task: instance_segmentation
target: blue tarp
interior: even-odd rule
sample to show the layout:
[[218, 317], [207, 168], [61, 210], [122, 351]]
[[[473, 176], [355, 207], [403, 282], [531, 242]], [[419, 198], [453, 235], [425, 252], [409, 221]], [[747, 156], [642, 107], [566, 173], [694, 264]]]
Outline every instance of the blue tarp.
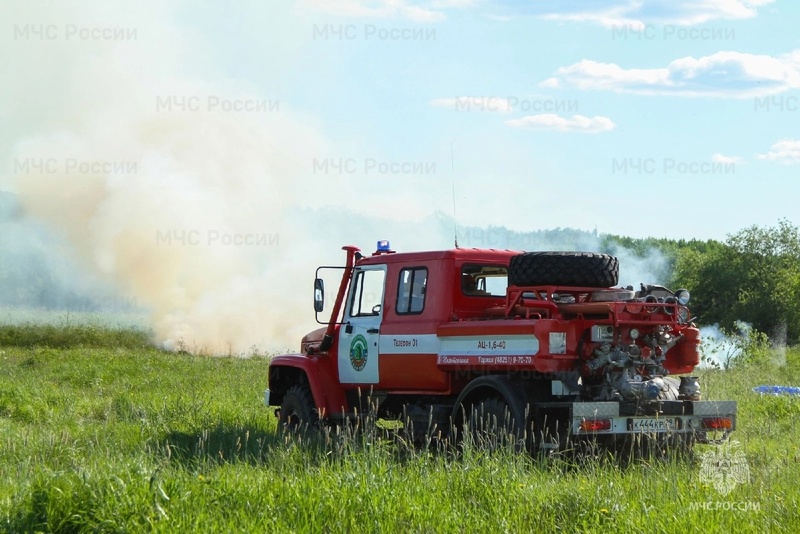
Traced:
[[800, 387], [782, 386], [770, 386], [762, 385], [762, 386], [753, 387], [753, 391], [759, 393], [763, 394], [780, 395], [795, 395], [800, 396]]

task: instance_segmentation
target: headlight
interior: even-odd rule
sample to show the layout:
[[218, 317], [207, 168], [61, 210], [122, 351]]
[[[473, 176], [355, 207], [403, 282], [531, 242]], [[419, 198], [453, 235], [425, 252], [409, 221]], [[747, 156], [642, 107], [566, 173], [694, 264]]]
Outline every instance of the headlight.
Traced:
[[690, 299], [690, 291], [683, 289], [679, 289], [675, 294], [676, 297], [679, 303], [684, 306], [687, 305]]

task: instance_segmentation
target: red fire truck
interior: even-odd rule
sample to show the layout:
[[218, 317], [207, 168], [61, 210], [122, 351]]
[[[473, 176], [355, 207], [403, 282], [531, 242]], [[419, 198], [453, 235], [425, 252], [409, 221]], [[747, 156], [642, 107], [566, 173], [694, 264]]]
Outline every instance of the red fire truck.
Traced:
[[[699, 362], [700, 335], [687, 306], [689, 295], [686, 290], [672, 291], [660, 285], [619, 288], [617, 258], [604, 254], [572, 252], [526, 252], [467, 248], [398, 254], [383, 240], [372, 255], [364, 256], [357, 247], [347, 245], [344, 267], [319, 267], [314, 286], [314, 306], [323, 327], [304, 336], [298, 353], [277, 356], [271, 360], [265, 404], [277, 407], [280, 427], [294, 429], [326, 422], [339, 422], [376, 408], [380, 418], [398, 418], [419, 431], [454, 435], [486, 418], [533, 449], [561, 449], [584, 437], [614, 442], [644, 434], [675, 438], [683, 443], [718, 442], [736, 427], [736, 402], [701, 400], [698, 378], [688, 376]], [[326, 307], [326, 289], [320, 272], [331, 269], [342, 270], [330, 315], [324, 323], [319, 316]]]

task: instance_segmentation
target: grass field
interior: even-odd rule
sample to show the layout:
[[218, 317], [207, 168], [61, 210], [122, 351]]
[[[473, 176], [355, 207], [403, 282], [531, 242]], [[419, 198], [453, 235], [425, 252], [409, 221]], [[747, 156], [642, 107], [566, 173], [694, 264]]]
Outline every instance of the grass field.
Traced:
[[725, 496], [701, 474], [701, 460], [710, 447], [698, 447], [693, 458], [635, 462], [624, 467], [601, 458], [578, 463], [568, 457], [542, 460], [504, 450], [433, 451], [413, 449], [377, 430], [304, 442], [276, 435], [276, 419], [262, 403], [268, 359], [212, 358], [158, 351], [151, 347], [144, 331], [75, 325], [37, 326], [21, 324], [0, 328], [0, 532], [573, 532], [795, 532], [800, 524], [800, 398], [761, 396], [750, 390], [760, 384], [800, 385], [800, 350], [789, 350], [784, 366], [702, 372], [705, 398], [739, 400], [739, 428], [734, 435], [750, 473]]

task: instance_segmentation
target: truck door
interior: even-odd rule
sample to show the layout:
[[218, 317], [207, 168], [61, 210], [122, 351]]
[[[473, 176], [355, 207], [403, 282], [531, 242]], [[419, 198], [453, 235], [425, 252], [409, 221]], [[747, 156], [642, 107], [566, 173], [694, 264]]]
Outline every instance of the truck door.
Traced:
[[344, 314], [344, 323], [339, 330], [338, 361], [338, 370], [341, 383], [354, 384], [375, 384], [379, 382], [379, 363], [378, 352], [381, 321], [384, 313], [383, 307], [386, 272], [386, 265], [375, 265], [355, 268]]

